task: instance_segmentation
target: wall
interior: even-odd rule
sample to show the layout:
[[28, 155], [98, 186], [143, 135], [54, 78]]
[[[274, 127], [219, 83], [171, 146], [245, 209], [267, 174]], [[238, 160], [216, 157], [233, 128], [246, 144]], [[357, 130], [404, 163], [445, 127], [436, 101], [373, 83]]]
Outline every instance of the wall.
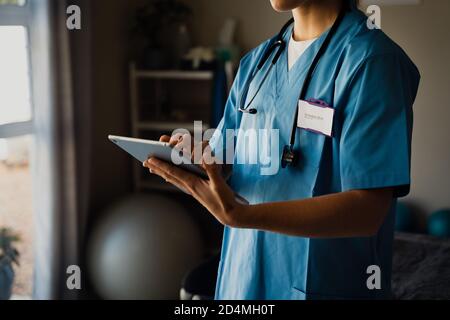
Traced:
[[108, 134], [129, 135], [130, 119], [128, 97], [127, 43], [128, 39], [130, 5], [129, 1], [121, 0], [117, 1], [101, 0], [93, 0], [91, 9], [93, 40], [92, 48], [93, 52], [93, 99], [94, 103], [93, 110], [92, 156], [91, 163], [92, 168], [91, 181], [91, 209], [96, 212], [102, 209], [116, 199], [131, 191], [131, 160], [125, 153], [119, 152], [113, 144], [108, 142], [107, 138]]
[[238, 30], [236, 40], [242, 47], [244, 52], [246, 52], [271, 36], [277, 33], [283, 24], [291, 17], [289, 13], [276, 13], [271, 6], [269, 0], [247, 0], [243, 1], [235, 0], [185, 0], [193, 9], [195, 18], [192, 25], [195, 41], [203, 45], [215, 45], [217, 36], [226, 18], [235, 18], [238, 23]]
[[[419, 210], [428, 212], [444, 207], [450, 207], [450, 124], [450, 65], [448, 61], [450, 54], [450, 39], [446, 21], [450, 20], [450, 0], [424, 0], [421, 6], [394, 6], [382, 7], [382, 26], [385, 32], [401, 45], [421, 70], [422, 83], [415, 107], [415, 125], [413, 143], [412, 176], [412, 191], [407, 200], [417, 206]], [[238, 19], [239, 27], [236, 40], [246, 51], [275, 34], [288, 18], [290, 14], [280, 14], [273, 11], [268, 0], [229, 0], [225, 1], [213, 0], [186, 0], [194, 8], [195, 18], [193, 26], [194, 38], [198, 43], [212, 45], [216, 43], [216, 37], [226, 17], [232, 17]]]
[[450, 125], [450, 64], [448, 60], [450, 56], [450, 37], [448, 33], [448, 22], [450, 18], [450, 0], [424, 0], [421, 6], [389, 7], [384, 8], [382, 12], [382, 28], [404, 48], [421, 71], [422, 79], [420, 90], [415, 105], [415, 121], [413, 141], [412, 174], [412, 191], [408, 200], [414, 203], [420, 208], [428, 212], [444, 207], [450, 207]]

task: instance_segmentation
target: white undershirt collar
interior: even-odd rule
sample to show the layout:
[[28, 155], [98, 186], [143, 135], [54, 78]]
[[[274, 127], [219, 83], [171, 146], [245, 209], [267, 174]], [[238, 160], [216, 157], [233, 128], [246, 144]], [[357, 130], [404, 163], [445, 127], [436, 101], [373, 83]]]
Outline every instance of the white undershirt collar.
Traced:
[[288, 71], [289, 69], [290, 71], [297, 61], [304, 53], [309, 47], [309, 46], [313, 44], [318, 38], [316, 38], [309, 40], [300, 41], [296, 41], [293, 39], [293, 35], [291, 35], [288, 47]]

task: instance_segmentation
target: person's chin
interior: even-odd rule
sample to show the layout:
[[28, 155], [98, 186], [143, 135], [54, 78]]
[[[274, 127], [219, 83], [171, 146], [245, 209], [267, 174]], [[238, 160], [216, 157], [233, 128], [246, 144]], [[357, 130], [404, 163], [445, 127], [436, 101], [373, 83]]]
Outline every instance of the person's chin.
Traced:
[[272, 6], [275, 11], [279, 12], [283, 12], [290, 11], [300, 6], [304, 3], [308, 1], [309, 0], [270, 0]]

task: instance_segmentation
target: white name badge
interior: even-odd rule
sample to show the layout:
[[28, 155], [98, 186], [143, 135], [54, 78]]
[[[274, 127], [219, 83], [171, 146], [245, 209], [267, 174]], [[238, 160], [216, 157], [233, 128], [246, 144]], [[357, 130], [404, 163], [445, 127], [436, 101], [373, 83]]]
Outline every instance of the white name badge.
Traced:
[[332, 135], [334, 112], [333, 108], [317, 104], [302, 100], [299, 100], [298, 107], [298, 113], [297, 126], [300, 128], [322, 134], [331, 137]]

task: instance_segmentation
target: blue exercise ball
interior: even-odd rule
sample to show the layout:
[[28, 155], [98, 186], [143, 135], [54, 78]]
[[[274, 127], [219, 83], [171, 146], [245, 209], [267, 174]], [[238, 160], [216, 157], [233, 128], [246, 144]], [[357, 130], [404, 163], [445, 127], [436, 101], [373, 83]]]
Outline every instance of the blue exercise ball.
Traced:
[[102, 298], [107, 299], [133, 300], [172, 299], [179, 298], [182, 279], [186, 272], [198, 264], [204, 255], [203, 243], [198, 225], [192, 219], [186, 209], [170, 197], [157, 194], [137, 194], [125, 198], [112, 205], [105, 213], [94, 230], [89, 241], [88, 250], [88, 268], [91, 281]]
[[429, 217], [428, 222], [428, 231], [430, 235], [438, 237], [450, 237], [450, 209], [444, 209], [446, 210], [441, 210], [434, 213]]
[[414, 226], [415, 228], [414, 217], [412, 211], [407, 205], [401, 202], [398, 202], [396, 207], [396, 211], [395, 230], [401, 232], [413, 232]]

